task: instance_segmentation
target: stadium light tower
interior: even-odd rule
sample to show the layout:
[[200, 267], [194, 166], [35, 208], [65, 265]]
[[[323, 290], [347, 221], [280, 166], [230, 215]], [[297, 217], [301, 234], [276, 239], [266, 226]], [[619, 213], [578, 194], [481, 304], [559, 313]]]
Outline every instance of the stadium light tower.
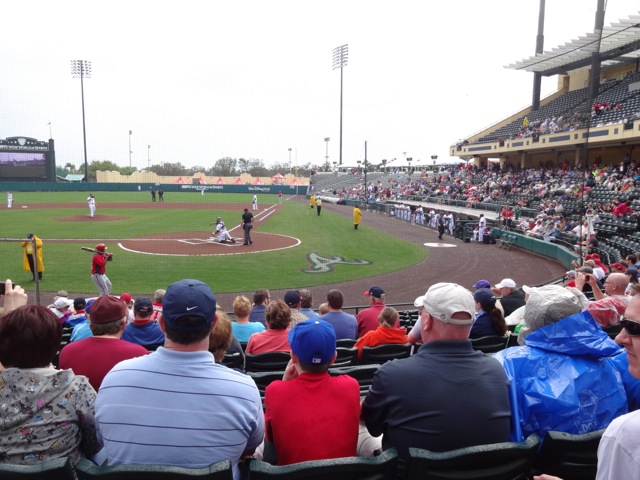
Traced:
[[131, 140], [132, 130], [129, 130], [129, 166], [131, 169], [132, 163], [131, 157], [132, 155], [131, 144]]
[[83, 136], [84, 144], [85, 182], [89, 182], [88, 171], [87, 149], [86, 136], [85, 110], [84, 105], [84, 89], [83, 84], [84, 78], [91, 78], [91, 62], [86, 60], [71, 60], [71, 70], [73, 78], [80, 78], [81, 82], [82, 120], [83, 118]]
[[340, 128], [339, 151], [339, 165], [342, 165], [342, 155], [343, 133], [343, 67], [347, 65], [348, 61], [348, 44], [345, 44], [333, 49], [332, 64], [333, 70], [340, 68]]
[[329, 164], [328, 159], [329, 158], [328, 151], [328, 144], [330, 140], [330, 138], [329, 137], [325, 137], [324, 139], [326, 146], [325, 160], [325, 164]]

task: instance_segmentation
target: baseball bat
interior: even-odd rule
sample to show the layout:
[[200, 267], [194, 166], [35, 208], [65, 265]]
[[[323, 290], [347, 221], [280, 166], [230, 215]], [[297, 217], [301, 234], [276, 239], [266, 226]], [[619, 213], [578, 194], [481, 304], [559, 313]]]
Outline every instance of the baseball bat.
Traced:
[[81, 249], [87, 251], [95, 253], [101, 253], [105, 255], [110, 257], [113, 256], [113, 253], [103, 252], [98, 251], [98, 250], [91, 248], [82, 246]]

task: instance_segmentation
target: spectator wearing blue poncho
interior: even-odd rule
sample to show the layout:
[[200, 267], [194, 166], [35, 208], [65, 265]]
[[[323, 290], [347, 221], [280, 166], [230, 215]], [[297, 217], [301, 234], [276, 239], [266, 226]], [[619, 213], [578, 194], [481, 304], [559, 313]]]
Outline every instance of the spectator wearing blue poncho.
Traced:
[[566, 288], [556, 285], [549, 285], [544, 287], [524, 289], [528, 295], [524, 317], [525, 325], [521, 331], [519, 341], [522, 346], [509, 348], [497, 353], [495, 357], [503, 366], [510, 381], [510, 394], [512, 414], [512, 440], [520, 441], [535, 431], [542, 439], [547, 431], [552, 430], [575, 434], [581, 434], [605, 428], [615, 418], [628, 412], [627, 398], [621, 376], [612, 358], [620, 352], [620, 347], [605, 333], [588, 312], [582, 312], [581, 304], [577, 296]]

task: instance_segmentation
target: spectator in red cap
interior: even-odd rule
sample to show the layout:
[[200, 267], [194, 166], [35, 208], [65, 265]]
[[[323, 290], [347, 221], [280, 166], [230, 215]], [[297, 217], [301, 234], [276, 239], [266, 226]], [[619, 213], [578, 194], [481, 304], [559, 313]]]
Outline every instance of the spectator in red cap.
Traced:
[[626, 272], [627, 268], [627, 266], [617, 262], [610, 265], [611, 271], [611, 273], [622, 273]]
[[374, 331], [380, 326], [378, 319], [382, 310], [385, 308], [385, 292], [380, 286], [373, 286], [363, 294], [369, 298], [370, 307], [359, 311], [356, 317], [358, 327], [357, 336], [358, 338], [362, 338], [367, 332]]
[[132, 296], [128, 293], [122, 293], [119, 297], [125, 304], [127, 306], [128, 312], [128, 322], [133, 322], [134, 318], [133, 305], [133, 300]]
[[91, 384], [97, 392], [105, 375], [118, 363], [124, 360], [148, 354], [148, 350], [143, 347], [120, 339], [128, 318], [128, 310], [125, 304], [117, 297], [109, 295], [104, 295], [96, 299], [90, 310], [90, 328], [93, 336], [85, 339], [69, 343], [61, 350], [59, 363], [60, 369], [72, 369], [76, 375], [83, 375], [89, 378]]

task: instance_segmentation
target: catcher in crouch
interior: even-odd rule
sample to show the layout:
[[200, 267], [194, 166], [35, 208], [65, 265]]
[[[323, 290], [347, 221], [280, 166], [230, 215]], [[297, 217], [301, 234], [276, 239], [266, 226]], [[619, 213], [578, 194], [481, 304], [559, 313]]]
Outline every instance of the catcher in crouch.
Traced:
[[[224, 223], [221, 218], [222, 217], [217, 217], [215, 225], [216, 225], [215, 233], [213, 231], [214, 238], [217, 234], [218, 240], [221, 243], [228, 243], [226, 242], [236, 243], [236, 241], [228, 232]], [[213, 223], [209, 224], [213, 226]]]

